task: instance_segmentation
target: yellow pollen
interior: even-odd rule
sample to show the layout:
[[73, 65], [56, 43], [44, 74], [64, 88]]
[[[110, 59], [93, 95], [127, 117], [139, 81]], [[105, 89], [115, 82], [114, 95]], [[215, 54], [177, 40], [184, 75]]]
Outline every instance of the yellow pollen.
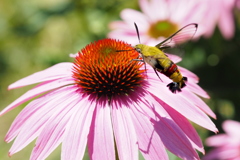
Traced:
[[177, 31], [179, 29], [177, 24], [175, 24], [167, 20], [162, 20], [164, 21], [158, 21], [150, 26], [150, 27], [148, 31], [148, 35], [149, 33], [150, 37], [155, 38], [163, 37], [167, 38]]

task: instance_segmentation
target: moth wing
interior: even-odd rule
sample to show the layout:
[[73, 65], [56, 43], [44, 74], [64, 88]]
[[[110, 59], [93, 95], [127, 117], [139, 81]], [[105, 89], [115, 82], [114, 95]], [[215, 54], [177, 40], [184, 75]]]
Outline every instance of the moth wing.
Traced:
[[192, 38], [195, 34], [197, 30], [198, 26], [198, 24], [194, 23], [190, 23], [192, 24], [189, 24], [180, 29], [169, 37], [161, 42], [154, 47], [156, 47], [160, 49], [161, 50], [162, 50], [166, 49], [171, 48], [187, 41], [192, 39]]

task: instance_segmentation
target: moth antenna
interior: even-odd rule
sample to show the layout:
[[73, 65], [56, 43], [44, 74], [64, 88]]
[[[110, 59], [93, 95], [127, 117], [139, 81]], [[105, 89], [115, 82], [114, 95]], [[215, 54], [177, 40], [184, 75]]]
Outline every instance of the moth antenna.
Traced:
[[120, 52], [129, 51], [131, 51], [135, 49], [131, 49], [129, 50], [116, 50], [116, 52]]
[[[137, 34], [139, 42], [139, 44], [141, 44], [140, 40], [140, 36], [138, 27], [136, 23], [134, 21], [134, 24]], [[144, 63], [145, 67], [145, 71], [147, 72], [146, 65], [146, 63], [145, 63], [143, 54], [141, 53]]]
[[140, 45], [141, 44], [140, 40], [140, 36], [137, 24], [134, 22], [135, 27], [137, 34]]

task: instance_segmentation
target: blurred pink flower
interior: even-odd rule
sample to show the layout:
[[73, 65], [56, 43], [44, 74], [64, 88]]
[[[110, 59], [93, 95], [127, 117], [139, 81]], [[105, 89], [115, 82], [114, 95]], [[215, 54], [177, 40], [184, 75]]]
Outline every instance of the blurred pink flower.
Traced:
[[234, 33], [234, 24], [233, 9], [235, 6], [235, 0], [210, 0], [212, 1], [206, 0], [197, 0], [201, 3], [198, 5], [204, 6], [205, 10], [203, 14], [202, 20], [199, 23], [204, 26], [204, 34], [206, 37], [210, 37], [213, 33], [216, 27], [217, 26], [218, 26], [222, 34], [225, 39], [229, 39], [233, 37]]
[[230, 120], [226, 120], [223, 124], [222, 126], [224, 131], [227, 133], [223, 134], [220, 134], [209, 137], [206, 141], [206, 143], [208, 146], [215, 147], [214, 149], [204, 156], [203, 160], [240, 160], [240, 123], [236, 121]]
[[190, 23], [198, 23], [199, 27], [197, 32], [194, 38], [204, 35], [209, 38], [213, 33], [217, 25], [225, 39], [229, 39], [233, 37], [234, 33], [234, 28], [233, 7], [239, 2], [234, 2], [237, 0], [190, 0], [139, 0], [139, 5], [142, 12], [131, 9], [125, 9], [121, 12], [120, 16], [123, 21], [115, 21], [110, 23], [108, 27], [112, 30], [107, 37], [121, 39], [127, 42], [135, 45], [139, 43], [134, 25], [133, 26], [134, 21], [138, 25], [140, 33], [141, 43], [149, 45], [155, 45], [157, 44], [171, 35], [181, 28]]
[[[215, 114], [208, 107], [197, 95], [207, 98], [209, 98], [206, 92], [197, 85], [198, 77], [189, 71], [180, 67], [180, 69], [184, 76], [188, 77], [188, 83], [181, 93], [174, 94], [168, 90], [166, 86], [171, 80], [164, 76], [161, 77], [164, 82], [160, 81], [151, 67], [147, 66], [148, 71], [146, 73], [142, 62], [132, 61], [138, 56], [138, 52], [132, 49], [130, 45], [123, 42], [110, 39], [104, 39], [90, 44], [80, 51], [76, 57], [74, 63], [59, 63], [43, 71], [37, 72], [10, 85], [9, 89], [17, 88], [36, 83], [40, 83], [38, 85], [24, 94], [0, 112], [0, 116], [31, 99], [36, 98], [27, 105], [16, 118], [10, 128], [5, 139], [7, 143], [15, 140], [9, 152], [10, 156], [21, 150], [31, 142], [37, 138], [35, 147], [33, 149], [30, 160], [44, 159], [58, 146], [62, 143], [61, 160], [78, 160], [83, 158], [87, 145], [90, 159], [107, 159], [111, 160], [116, 159], [116, 155], [122, 160], [134, 160], [138, 159], [138, 149], [146, 159], [169, 159], [165, 149], [166, 148], [174, 154], [183, 159], [199, 159], [196, 149], [204, 154], [202, 143], [197, 133], [188, 120], [214, 132], [218, 132], [215, 126], [207, 115], [215, 118]], [[127, 52], [116, 52], [116, 50], [130, 50]], [[173, 60], [180, 60], [173, 56]]]
[[240, 0], [235, 0], [235, 4], [236, 2], [235, 6], [239, 9], [240, 9]]
[[[167, 38], [181, 28], [190, 23], [196, 23], [202, 21], [202, 15], [204, 12], [205, 7], [198, 4], [201, 2], [189, 0], [139, 0], [139, 4], [142, 12], [137, 11], [132, 9], [124, 9], [121, 13], [121, 17], [124, 21], [117, 21], [110, 23], [109, 27], [113, 30], [108, 34], [108, 37], [113, 38], [121, 39], [129, 43], [135, 44], [139, 43], [137, 36], [136, 30], [133, 24], [135, 21], [138, 26], [140, 33], [141, 43], [149, 45], [155, 45]], [[201, 25], [199, 30], [198, 28], [197, 37], [201, 34]]]

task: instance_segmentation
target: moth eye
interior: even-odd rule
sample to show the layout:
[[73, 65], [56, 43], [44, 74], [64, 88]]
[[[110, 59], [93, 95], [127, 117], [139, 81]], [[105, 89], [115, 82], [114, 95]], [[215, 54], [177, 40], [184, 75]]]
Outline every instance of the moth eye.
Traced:
[[140, 53], [141, 53], [141, 49], [140, 48], [136, 48], [136, 51]]

